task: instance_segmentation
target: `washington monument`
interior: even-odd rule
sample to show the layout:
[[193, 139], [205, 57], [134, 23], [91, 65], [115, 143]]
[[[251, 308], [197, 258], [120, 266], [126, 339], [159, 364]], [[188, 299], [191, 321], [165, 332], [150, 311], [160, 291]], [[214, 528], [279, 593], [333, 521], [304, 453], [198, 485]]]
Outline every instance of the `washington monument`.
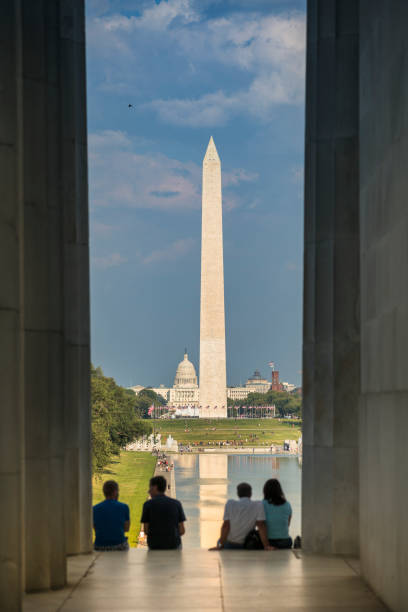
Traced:
[[201, 296], [200, 319], [200, 417], [205, 418], [227, 417], [226, 369], [224, 291], [222, 214], [221, 171], [221, 163], [212, 137], [211, 136], [203, 162], [202, 191], [202, 231], [201, 254]]

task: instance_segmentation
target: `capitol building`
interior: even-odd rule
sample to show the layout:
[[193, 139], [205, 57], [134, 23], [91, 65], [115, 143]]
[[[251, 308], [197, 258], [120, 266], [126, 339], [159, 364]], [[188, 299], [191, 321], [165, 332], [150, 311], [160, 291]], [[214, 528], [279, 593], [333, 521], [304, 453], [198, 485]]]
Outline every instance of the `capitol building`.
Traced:
[[[175, 376], [173, 386], [169, 388], [162, 385], [152, 388], [153, 391], [164, 398], [169, 406], [177, 408], [189, 406], [190, 407], [200, 407], [200, 399], [198, 379], [194, 365], [188, 358], [187, 350], [185, 349], [184, 358], [178, 365]], [[271, 387], [271, 382], [263, 378], [257, 369], [253, 375], [246, 381], [245, 386], [227, 387], [227, 397], [235, 401], [246, 399], [249, 393], [259, 392], [266, 393]], [[130, 388], [137, 394], [146, 387], [138, 385]]]
[[167, 405], [175, 407], [190, 406], [195, 407], [199, 407], [199, 391], [198, 380], [195, 368], [193, 364], [188, 358], [187, 350], [186, 349], [183, 360], [178, 365], [175, 376], [173, 387], [169, 388], [161, 386], [152, 390], [163, 397], [167, 401]]

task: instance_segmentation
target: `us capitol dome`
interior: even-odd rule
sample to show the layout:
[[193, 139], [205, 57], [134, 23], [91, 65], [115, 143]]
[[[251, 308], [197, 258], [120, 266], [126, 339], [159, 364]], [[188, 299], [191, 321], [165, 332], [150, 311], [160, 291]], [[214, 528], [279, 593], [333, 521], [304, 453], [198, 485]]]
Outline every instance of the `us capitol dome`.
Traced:
[[199, 389], [197, 376], [195, 368], [193, 364], [188, 358], [187, 348], [185, 349], [184, 358], [178, 365], [174, 381], [173, 387], [169, 388], [162, 386], [152, 389], [166, 399], [169, 406], [180, 407], [188, 406], [195, 407], [199, 407]]
[[178, 365], [174, 381], [173, 389], [174, 388], [180, 389], [185, 388], [198, 388], [198, 382], [195, 368], [192, 362], [188, 358], [187, 349], [185, 349], [184, 358]]

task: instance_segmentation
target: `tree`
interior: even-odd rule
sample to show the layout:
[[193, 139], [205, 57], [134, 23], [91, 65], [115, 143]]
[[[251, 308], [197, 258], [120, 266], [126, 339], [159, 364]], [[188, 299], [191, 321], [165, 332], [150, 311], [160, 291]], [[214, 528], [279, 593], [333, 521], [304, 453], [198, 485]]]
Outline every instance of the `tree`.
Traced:
[[302, 411], [302, 400], [301, 396], [283, 391], [275, 391], [271, 390], [266, 393], [260, 393], [256, 392], [248, 394], [246, 399], [234, 402], [234, 405], [241, 406], [262, 406], [275, 405], [278, 416], [282, 417], [288, 415], [301, 417]]
[[282, 417], [286, 415], [301, 416], [302, 399], [298, 396], [284, 391], [269, 391], [266, 395], [268, 402], [272, 402], [276, 407], [278, 415]]
[[110, 460], [113, 454], [119, 454], [121, 449], [127, 444], [142, 435], [151, 433], [152, 428], [148, 422], [141, 420], [141, 413], [137, 405], [136, 396], [131, 392], [116, 384], [115, 380], [104, 376], [102, 369], [91, 366], [91, 395], [92, 417], [92, 461], [94, 471], [101, 471]]
[[162, 406], [166, 405], [166, 400], [160, 395], [154, 392], [153, 389], [145, 388], [136, 396], [135, 395], [137, 408], [142, 419], [148, 417], [148, 410], [150, 406], [154, 405], [155, 407]]

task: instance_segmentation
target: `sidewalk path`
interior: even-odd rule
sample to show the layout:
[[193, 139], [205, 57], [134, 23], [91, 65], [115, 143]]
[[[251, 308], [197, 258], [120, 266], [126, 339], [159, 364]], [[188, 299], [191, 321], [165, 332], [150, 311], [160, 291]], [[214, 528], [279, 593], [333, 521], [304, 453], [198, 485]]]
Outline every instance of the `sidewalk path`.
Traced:
[[24, 612], [99, 612], [115, 610], [122, 612], [186, 611], [245, 612], [252, 610], [259, 612], [283, 611], [302, 612], [354, 612], [385, 611], [386, 609], [358, 575], [354, 563], [340, 558], [311, 556], [295, 551], [234, 551], [210, 552], [200, 549], [186, 549], [182, 551], [147, 551], [132, 548], [129, 552], [106, 552], [69, 559], [70, 575], [70, 586], [62, 591], [27, 595], [25, 599]]
[[[163, 476], [166, 480], [167, 485], [166, 488], [166, 495], [171, 497], [176, 498], [176, 488], [175, 483], [174, 468], [168, 472], [160, 469], [157, 462], [155, 470], [154, 476]], [[170, 458], [169, 461], [171, 462], [174, 460]], [[168, 484], [170, 486], [170, 490], [169, 488]]]
[[[164, 471], [160, 469], [158, 465], [158, 461], [157, 460], [155, 469], [154, 476], [163, 476], [166, 481], [166, 495], [170, 497], [176, 498], [176, 492], [175, 481], [174, 468], [169, 472]], [[147, 550], [147, 542], [145, 538], [140, 538], [139, 536], [139, 541], [137, 547], [138, 549], [142, 549]], [[140, 529], [144, 528], [140, 524]]]

